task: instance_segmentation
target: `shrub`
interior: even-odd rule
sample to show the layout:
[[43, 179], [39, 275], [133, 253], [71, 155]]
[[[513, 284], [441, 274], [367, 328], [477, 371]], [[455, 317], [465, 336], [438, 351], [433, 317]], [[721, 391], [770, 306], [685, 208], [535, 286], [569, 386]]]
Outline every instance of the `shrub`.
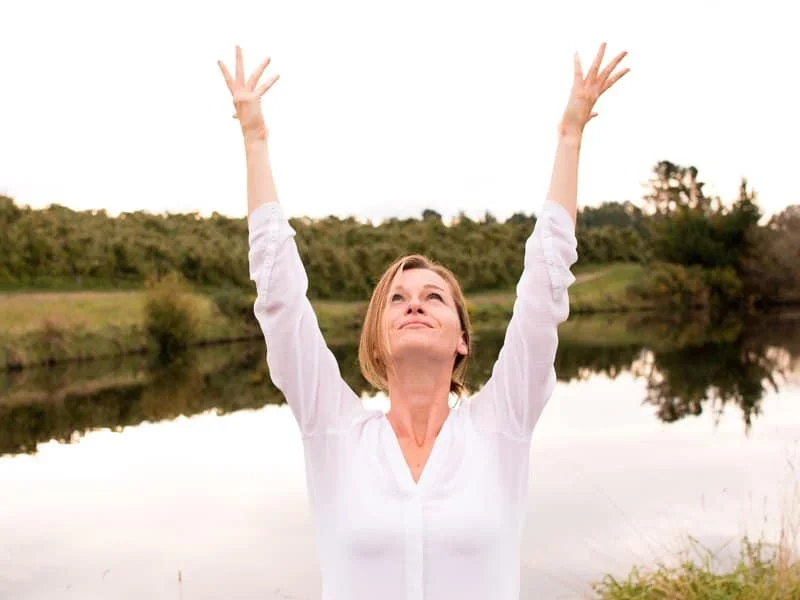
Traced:
[[180, 275], [172, 273], [155, 282], [147, 282], [148, 289], [145, 306], [145, 328], [150, 341], [154, 344], [161, 359], [171, 359], [183, 353], [197, 338], [198, 321], [190, 289]]
[[704, 307], [708, 305], [709, 293], [704, 272], [701, 267], [687, 267], [682, 265], [662, 262], [655, 262], [639, 282], [631, 285], [630, 294], [636, 298], [659, 305], [658, 307], [684, 310], [696, 307]]
[[254, 314], [254, 306], [255, 298], [249, 294], [241, 290], [235, 289], [229, 289], [212, 294], [211, 298], [217, 308], [222, 315], [236, 321], [243, 320], [251, 320], [257, 325]]

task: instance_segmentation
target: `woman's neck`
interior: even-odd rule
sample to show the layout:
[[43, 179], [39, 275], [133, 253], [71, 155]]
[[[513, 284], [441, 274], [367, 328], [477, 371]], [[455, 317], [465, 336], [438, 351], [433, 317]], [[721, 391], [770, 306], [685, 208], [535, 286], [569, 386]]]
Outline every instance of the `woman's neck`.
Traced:
[[419, 447], [432, 443], [438, 434], [450, 411], [449, 402], [451, 375], [449, 371], [439, 370], [435, 372], [417, 368], [412, 371], [404, 372], [401, 366], [392, 370], [388, 375], [390, 409], [387, 415], [399, 438], [409, 438]]

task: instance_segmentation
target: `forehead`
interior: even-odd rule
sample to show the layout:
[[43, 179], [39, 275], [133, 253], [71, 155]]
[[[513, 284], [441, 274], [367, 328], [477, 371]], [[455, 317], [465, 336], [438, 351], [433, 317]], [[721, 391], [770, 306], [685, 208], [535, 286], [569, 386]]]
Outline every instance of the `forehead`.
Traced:
[[441, 288], [446, 291], [449, 291], [449, 285], [445, 279], [430, 269], [418, 268], [400, 271], [396, 274], [392, 282], [391, 289], [395, 289], [401, 287], [408, 289], [416, 289], [431, 285]]

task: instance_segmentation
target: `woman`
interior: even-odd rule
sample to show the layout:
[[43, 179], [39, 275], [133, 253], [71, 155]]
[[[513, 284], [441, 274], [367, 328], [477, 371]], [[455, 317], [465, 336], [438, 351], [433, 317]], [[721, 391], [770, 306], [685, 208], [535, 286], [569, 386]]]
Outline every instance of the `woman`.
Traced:
[[298, 424], [304, 443], [307, 482], [320, 555], [324, 600], [515, 599], [519, 597], [520, 541], [527, 504], [530, 442], [534, 426], [556, 384], [554, 365], [558, 325], [569, 316], [567, 288], [574, 280], [569, 268], [577, 260], [575, 235], [578, 159], [583, 132], [597, 98], [629, 70], [616, 71], [624, 52], [600, 70], [606, 45], [602, 46], [585, 78], [576, 53], [574, 83], [558, 131], [559, 137], [549, 194], [525, 249], [524, 266], [504, 344], [487, 384], [473, 396], [451, 409], [451, 393], [462, 394], [465, 361], [470, 352], [469, 324], [463, 296], [451, 272], [416, 255], [391, 264], [375, 288], [364, 323], [358, 356], [365, 376], [390, 398], [389, 412], [365, 410], [359, 398], [342, 379], [335, 358], [327, 348], [307, 295], [307, 278], [290, 227], [277, 199], [267, 148], [268, 130], [261, 113], [260, 98], [277, 80], [277, 76], [256, 87], [270, 60], [266, 59], [246, 81], [241, 52], [237, 46], [235, 76], [219, 63], [234, 102], [246, 149], [250, 274], [257, 287], [255, 313], [265, 336], [270, 377], [285, 396]]

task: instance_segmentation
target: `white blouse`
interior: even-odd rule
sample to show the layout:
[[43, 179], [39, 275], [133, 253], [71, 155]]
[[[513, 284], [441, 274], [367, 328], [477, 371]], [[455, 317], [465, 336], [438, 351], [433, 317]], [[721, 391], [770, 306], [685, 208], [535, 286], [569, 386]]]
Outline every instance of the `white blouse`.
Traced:
[[530, 445], [533, 429], [556, 384], [554, 362], [557, 345], [557, 325], [567, 319], [569, 308], [567, 289], [575, 280], [570, 268], [577, 259], [574, 224], [564, 208], [548, 199], [525, 246], [524, 267], [503, 346], [490, 378], [479, 392], [452, 408], [437, 438], [418, 482], [414, 482], [395, 434], [383, 411], [369, 410], [342, 378], [335, 358], [326, 345], [307, 295], [308, 279], [294, 240], [294, 232], [278, 203], [267, 203], [249, 216], [250, 274], [258, 290], [254, 309], [266, 340], [268, 370], [275, 385], [281, 390], [298, 423], [304, 446], [307, 484], [320, 559], [323, 600], [517, 600], [520, 586], [520, 544], [527, 499]]

